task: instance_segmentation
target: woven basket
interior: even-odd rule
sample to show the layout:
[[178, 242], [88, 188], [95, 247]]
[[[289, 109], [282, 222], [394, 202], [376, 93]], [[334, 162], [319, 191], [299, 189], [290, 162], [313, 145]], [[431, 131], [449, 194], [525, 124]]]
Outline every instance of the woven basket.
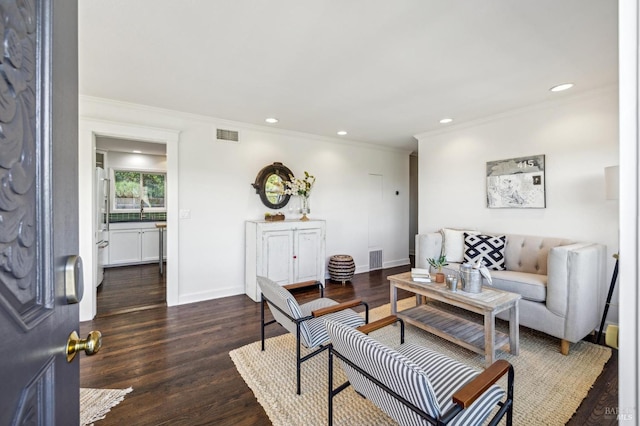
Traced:
[[355, 263], [352, 257], [349, 255], [340, 254], [342, 255], [334, 255], [330, 257], [328, 267], [330, 278], [333, 281], [337, 281], [342, 282], [343, 286], [347, 281], [349, 281], [353, 278], [355, 270]]

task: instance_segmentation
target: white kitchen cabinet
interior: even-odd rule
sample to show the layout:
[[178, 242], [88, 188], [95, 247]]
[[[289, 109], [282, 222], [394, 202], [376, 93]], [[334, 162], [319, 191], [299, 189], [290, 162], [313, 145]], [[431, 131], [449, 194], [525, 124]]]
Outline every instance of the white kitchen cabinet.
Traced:
[[141, 262], [152, 261], [158, 261], [159, 253], [159, 229], [141, 229]]
[[250, 221], [246, 222], [245, 290], [247, 295], [255, 301], [260, 301], [260, 291], [257, 285], [256, 276], [265, 276], [282, 285], [309, 280], [317, 280], [324, 283], [325, 267], [325, 221], [319, 220], [299, 221], [290, 221], [271, 222], [263, 221]]
[[129, 230], [111, 230], [109, 233], [109, 265], [136, 263], [140, 262], [140, 249], [141, 245], [140, 238], [140, 229], [131, 229]]
[[[112, 224], [109, 233], [109, 259], [108, 266], [157, 262], [159, 254], [159, 231], [155, 226], [155, 222], [149, 223], [133, 223], [122, 223]], [[163, 256], [166, 260], [166, 234], [165, 232]]]

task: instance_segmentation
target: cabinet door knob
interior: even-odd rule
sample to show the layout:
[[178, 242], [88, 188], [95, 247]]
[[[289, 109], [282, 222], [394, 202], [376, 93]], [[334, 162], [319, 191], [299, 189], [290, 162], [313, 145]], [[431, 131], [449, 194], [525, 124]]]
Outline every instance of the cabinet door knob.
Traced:
[[292, 257], [295, 259], [297, 259], [297, 256], [295, 255]]

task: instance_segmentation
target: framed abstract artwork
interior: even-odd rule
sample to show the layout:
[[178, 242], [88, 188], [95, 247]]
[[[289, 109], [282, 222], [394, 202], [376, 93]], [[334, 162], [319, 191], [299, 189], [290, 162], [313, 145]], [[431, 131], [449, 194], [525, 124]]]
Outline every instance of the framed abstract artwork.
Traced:
[[535, 156], [523, 157], [486, 162], [487, 208], [546, 208], [545, 183], [545, 155], [536, 155]]

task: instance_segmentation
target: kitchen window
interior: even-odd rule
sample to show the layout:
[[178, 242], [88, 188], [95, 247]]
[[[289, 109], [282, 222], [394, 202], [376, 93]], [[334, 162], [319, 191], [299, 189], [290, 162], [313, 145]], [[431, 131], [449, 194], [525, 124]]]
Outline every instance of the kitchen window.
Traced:
[[113, 179], [114, 183], [112, 210], [120, 212], [133, 211], [139, 211], [141, 206], [145, 209], [152, 211], [166, 211], [166, 205], [165, 187], [166, 177], [166, 173], [156, 172], [124, 170], [113, 170], [114, 175]]

